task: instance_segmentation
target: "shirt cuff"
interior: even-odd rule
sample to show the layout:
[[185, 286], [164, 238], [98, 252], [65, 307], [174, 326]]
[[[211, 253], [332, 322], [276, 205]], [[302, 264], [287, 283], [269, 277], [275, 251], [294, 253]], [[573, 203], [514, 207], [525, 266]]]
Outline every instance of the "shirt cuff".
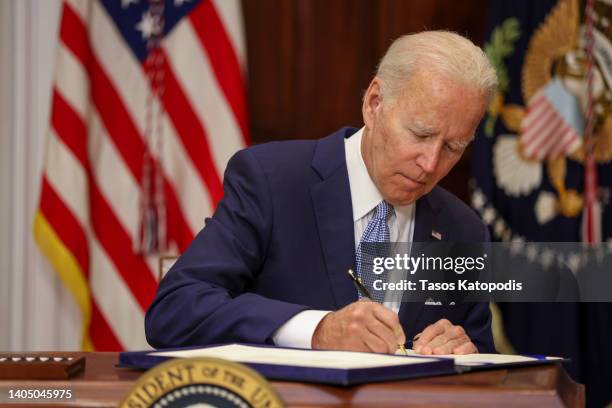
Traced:
[[307, 349], [312, 349], [312, 338], [315, 330], [322, 319], [332, 311], [311, 310], [307, 310], [299, 313], [294, 316], [277, 329], [272, 336], [275, 345], [283, 347], [289, 347]]

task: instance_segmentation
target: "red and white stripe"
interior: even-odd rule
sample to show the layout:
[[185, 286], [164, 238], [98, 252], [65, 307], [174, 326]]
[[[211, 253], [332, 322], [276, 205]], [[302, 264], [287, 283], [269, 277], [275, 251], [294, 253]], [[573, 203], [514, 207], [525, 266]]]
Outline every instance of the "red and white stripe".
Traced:
[[540, 161], [544, 159], [557, 158], [567, 154], [581, 145], [581, 138], [558, 112], [555, 107], [548, 99], [547, 95], [543, 91], [539, 91], [529, 102], [526, 115], [521, 124], [521, 135], [519, 142], [526, 157]]
[[[146, 347], [143, 330], [144, 314], [157, 288], [157, 259], [133, 252], [139, 237], [139, 200], [144, 154], [149, 148], [144, 140], [146, 99], [151, 92], [144, 67], [128, 49], [102, 5], [95, 0], [66, 0], [63, 6], [57, 67], [39, 211], [75, 259], [89, 286], [91, 320], [87, 332], [90, 340], [96, 350], [136, 349]], [[162, 45], [167, 78], [162, 99], [153, 102], [162, 105], [166, 113], [163, 118], [163, 147], [154, 158], [162, 164], [168, 223], [168, 239], [179, 252], [185, 249], [222, 197], [222, 174], [230, 156], [249, 142], [244, 80], [246, 57], [239, 0], [203, 1], [175, 26]]]

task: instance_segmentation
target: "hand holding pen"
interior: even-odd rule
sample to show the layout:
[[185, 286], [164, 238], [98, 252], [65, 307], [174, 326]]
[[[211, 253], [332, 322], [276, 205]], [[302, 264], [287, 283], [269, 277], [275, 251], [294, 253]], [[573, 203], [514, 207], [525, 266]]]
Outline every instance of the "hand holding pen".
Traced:
[[[360, 278], [356, 276], [352, 269], [348, 269], [347, 273], [354, 283], [360, 293], [361, 293], [362, 297], [371, 301], [372, 301], [372, 297]], [[400, 342], [397, 346], [401, 353], [407, 356], [407, 352], [403, 342]], [[403, 332], [400, 325], [399, 329]]]
[[321, 319], [314, 332], [311, 343], [313, 349], [341, 350], [352, 351], [362, 351], [379, 353], [394, 354], [398, 348], [398, 344], [404, 344], [406, 340], [397, 315], [391, 310], [376, 302], [368, 301], [356, 301], [337, 311], [330, 312]]

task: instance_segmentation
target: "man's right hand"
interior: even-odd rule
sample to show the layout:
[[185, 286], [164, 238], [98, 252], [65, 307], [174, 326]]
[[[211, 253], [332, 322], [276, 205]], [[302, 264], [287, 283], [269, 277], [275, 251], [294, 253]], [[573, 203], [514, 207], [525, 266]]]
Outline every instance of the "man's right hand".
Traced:
[[351, 304], [335, 312], [329, 313], [319, 323], [312, 337], [312, 349], [319, 349], [355, 351], [361, 351], [394, 354], [399, 344], [404, 344], [406, 339], [397, 314], [380, 304], [369, 300], [362, 300]]

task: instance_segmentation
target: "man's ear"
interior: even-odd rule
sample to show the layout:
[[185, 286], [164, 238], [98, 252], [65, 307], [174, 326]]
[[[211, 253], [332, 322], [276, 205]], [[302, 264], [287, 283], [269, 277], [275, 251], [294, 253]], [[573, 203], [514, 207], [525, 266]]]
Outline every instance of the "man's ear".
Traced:
[[381, 80], [376, 76], [371, 82], [366, 92], [363, 100], [362, 109], [362, 114], [364, 123], [367, 128], [372, 128], [373, 124], [374, 118], [377, 112], [381, 108], [382, 102], [382, 97], [380, 84]]

